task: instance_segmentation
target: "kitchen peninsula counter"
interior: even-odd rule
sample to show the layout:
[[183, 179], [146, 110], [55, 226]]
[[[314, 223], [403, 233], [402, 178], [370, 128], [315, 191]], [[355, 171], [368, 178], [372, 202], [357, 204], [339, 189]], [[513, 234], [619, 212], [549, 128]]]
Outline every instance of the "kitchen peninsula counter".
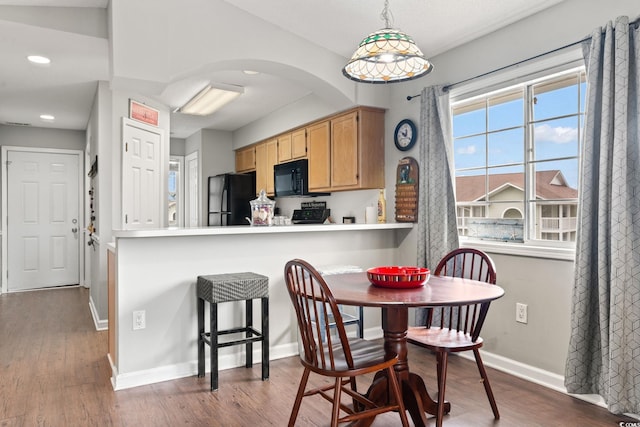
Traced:
[[239, 226], [195, 227], [172, 227], [160, 229], [136, 230], [113, 230], [113, 237], [120, 238], [155, 237], [188, 236], [227, 235], [237, 235], [263, 233], [267, 234], [276, 233], [300, 233], [352, 231], [409, 229], [413, 228], [413, 223], [403, 223], [361, 224], [297, 224], [282, 226]]
[[[117, 230], [113, 232], [114, 241], [111, 247], [112, 277], [108, 280], [110, 288], [109, 352], [112, 365], [112, 384], [116, 390], [189, 376], [197, 374], [197, 333], [195, 288], [198, 275], [240, 272], [254, 272], [269, 277], [270, 345], [271, 360], [298, 354], [296, 318], [284, 283], [284, 266], [290, 259], [301, 258], [316, 266], [358, 266], [364, 269], [384, 265], [409, 265], [415, 262], [415, 239], [412, 223], [389, 223], [385, 224], [337, 224], [266, 226], [244, 226], [134, 230]], [[244, 321], [244, 302], [229, 302], [218, 305], [218, 326], [221, 330], [242, 325]], [[244, 346], [220, 348], [219, 365], [220, 370], [244, 365]], [[372, 308], [365, 308], [364, 324], [366, 336], [370, 338], [381, 336], [380, 313]], [[134, 329], [134, 312], [144, 311], [146, 321], [143, 329]], [[254, 344], [254, 360], [260, 360], [260, 344]], [[254, 317], [260, 314], [259, 301], [254, 303]], [[256, 377], [260, 381], [260, 366], [255, 369]], [[208, 381], [203, 381], [203, 391], [208, 391]]]

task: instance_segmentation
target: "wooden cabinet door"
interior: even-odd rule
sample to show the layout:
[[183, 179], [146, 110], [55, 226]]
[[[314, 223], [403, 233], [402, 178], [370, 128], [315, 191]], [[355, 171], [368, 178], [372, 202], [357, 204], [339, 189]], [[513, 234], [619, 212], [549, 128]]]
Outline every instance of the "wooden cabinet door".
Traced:
[[330, 134], [330, 121], [323, 121], [307, 128], [307, 133], [309, 176], [309, 190], [316, 191], [325, 191], [331, 188], [331, 180], [330, 163], [331, 159]]
[[283, 163], [292, 160], [292, 133], [281, 135], [277, 137], [277, 163]]
[[300, 129], [291, 133], [291, 158], [296, 159], [303, 158], [307, 156], [307, 150], [306, 129]]
[[256, 169], [256, 151], [255, 147], [250, 147], [237, 150], [235, 159], [236, 165], [236, 172], [243, 172], [252, 171]]
[[260, 143], [255, 147], [256, 155], [256, 192], [259, 193], [263, 189], [267, 192], [267, 148], [266, 143]]
[[272, 139], [259, 144], [256, 147], [256, 192], [259, 193], [263, 188], [268, 195], [274, 195], [274, 173], [273, 168], [277, 161], [277, 139]]
[[274, 174], [274, 167], [277, 163], [278, 155], [278, 151], [277, 140], [273, 139], [266, 142], [266, 151], [267, 159], [266, 164], [267, 170], [266, 191], [268, 195], [275, 195]]
[[358, 144], [358, 113], [356, 111], [337, 117], [331, 120], [331, 188], [350, 187], [357, 187], [359, 183]]

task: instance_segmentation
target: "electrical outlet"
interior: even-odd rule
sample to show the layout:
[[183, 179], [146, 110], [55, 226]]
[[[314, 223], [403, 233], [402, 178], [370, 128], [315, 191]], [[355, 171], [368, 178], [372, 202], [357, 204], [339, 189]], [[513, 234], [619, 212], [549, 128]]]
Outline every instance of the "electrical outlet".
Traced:
[[527, 304], [520, 303], [516, 303], [516, 322], [522, 323], [526, 324], [528, 320], [528, 315], [527, 310], [528, 308]]
[[143, 309], [139, 311], [133, 311], [133, 330], [138, 330], [147, 328], [146, 327], [146, 313]]

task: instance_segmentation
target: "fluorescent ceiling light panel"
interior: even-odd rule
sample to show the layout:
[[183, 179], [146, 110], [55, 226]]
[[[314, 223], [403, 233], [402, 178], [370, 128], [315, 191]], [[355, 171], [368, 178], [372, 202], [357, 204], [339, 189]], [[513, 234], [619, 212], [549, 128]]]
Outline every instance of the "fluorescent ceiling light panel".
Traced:
[[35, 64], [43, 65], [50, 64], [51, 60], [48, 58], [43, 56], [35, 55], [31, 55], [26, 58], [30, 61]]
[[183, 106], [176, 110], [181, 113], [188, 114], [205, 116], [211, 114], [238, 97], [244, 92], [244, 88], [239, 86], [225, 85], [208, 85]]

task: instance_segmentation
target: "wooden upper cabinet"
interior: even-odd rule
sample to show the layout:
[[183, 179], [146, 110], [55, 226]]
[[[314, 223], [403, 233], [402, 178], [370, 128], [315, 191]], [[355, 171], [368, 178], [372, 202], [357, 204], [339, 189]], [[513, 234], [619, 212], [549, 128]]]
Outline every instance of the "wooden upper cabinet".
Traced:
[[358, 185], [359, 173], [358, 165], [359, 161], [358, 154], [359, 150], [358, 143], [358, 112], [354, 111], [331, 120], [331, 187], [335, 188], [354, 187]]
[[281, 135], [277, 137], [278, 151], [278, 163], [283, 163], [306, 157], [307, 153], [306, 134], [306, 129], [302, 128], [286, 134]]
[[303, 158], [307, 156], [307, 130], [304, 128], [291, 132], [291, 158], [296, 159]]
[[326, 191], [330, 190], [331, 184], [331, 157], [330, 124], [329, 119], [307, 127], [308, 167], [309, 190], [314, 191]]
[[277, 137], [277, 163], [283, 163], [292, 160], [292, 133], [286, 133], [288, 134], [281, 135]]
[[274, 186], [274, 172], [273, 168], [277, 161], [278, 152], [277, 151], [277, 140], [275, 138], [256, 145], [256, 192], [259, 193], [263, 188], [268, 195], [273, 195], [275, 191]]
[[256, 150], [255, 146], [250, 146], [252, 147], [242, 148], [237, 150], [235, 156], [236, 172], [245, 172], [252, 171], [256, 169]]
[[367, 189], [384, 188], [384, 110], [361, 107], [331, 119], [331, 187], [332, 191], [355, 189]]
[[359, 107], [318, 121], [247, 148], [236, 150], [236, 172], [256, 171], [256, 189], [258, 193], [262, 188], [270, 195], [274, 195], [273, 169], [274, 165], [306, 157], [309, 163], [309, 190], [317, 192], [344, 191], [348, 190], [384, 188], [384, 110], [370, 107]]

